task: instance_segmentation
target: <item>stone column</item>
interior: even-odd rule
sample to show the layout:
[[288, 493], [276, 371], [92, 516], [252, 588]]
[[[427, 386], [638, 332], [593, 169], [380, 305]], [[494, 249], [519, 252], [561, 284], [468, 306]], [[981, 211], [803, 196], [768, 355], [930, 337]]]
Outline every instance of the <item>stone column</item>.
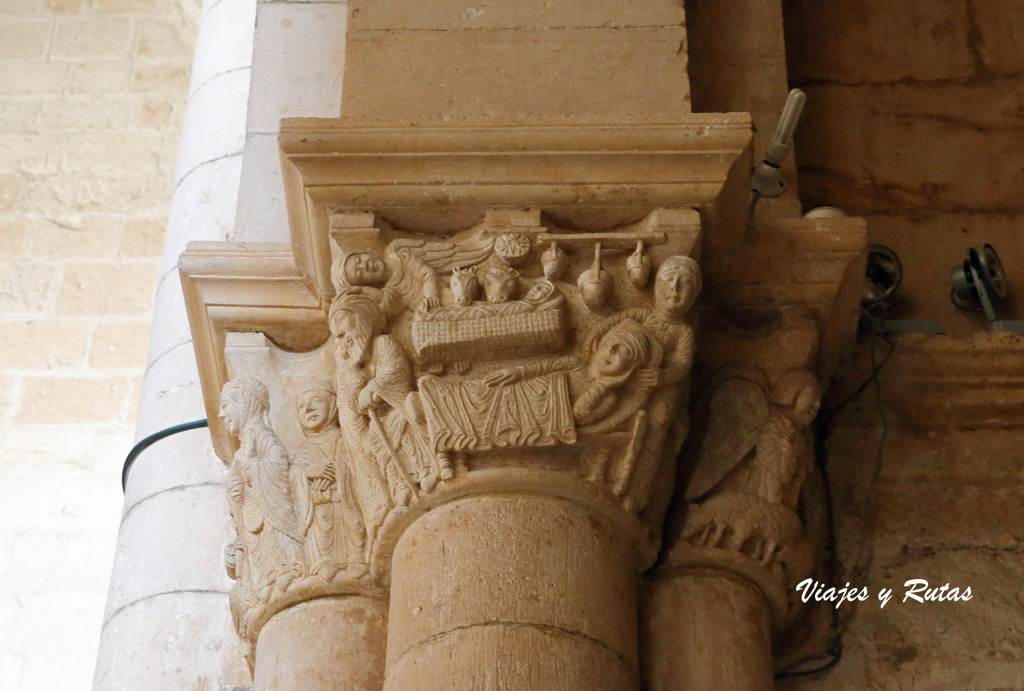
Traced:
[[[774, 688], [773, 635], [790, 627], [799, 610], [791, 605], [795, 584], [811, 573], [821, 518], [813, 477], [814, 455], [809, 427], [818, 411], [821, 392], [816, 376], [799, 366], [776, 373], [786, 365], [775, 360], [767, 370], [748, 361], [721, 365], [694, 416], [702, 422], [692, 431], [701, 442], [691, 444], [682, 461], [690, 479], [682, 489], [674, 532], [677, 536], [657, 570], [647, 578], [642, 623], [644, 647], [643, 675], [649, 691], [712, 691], [725, 688], [737, 691], [767, 691]], [[809, 361], [814, 350], [801, 347], [796, 326], [775, 334], [787, 347], [775, 350], [774, 357], [789, 359], [791, 365]], [[773, 337], [747, 341], [761, 363], [769, 361]]]
[[346, 595], [309, 600], [293, 606], [274, 616], [260, 632], [255, 654], [254, 691], [299, 691], [337, 689], [357, 691], [378, 691], [383, 681], [383, 653], [387, 632], [386, 602], [379, 596]]
[[[228, 580], [218, 562], [229, 527], [223, 512], [223, 466], [214, 456], [208, 433], [201, 429], [169, 436], [143, 451], [130, 469], [94, 679], [95, 690], [194, 688], [216, 682], [218, 687], [237, 687], [250, 681], [239, 641], [233, 636], [227, 600]], [[190, 240], [224, 241], [231, 233], [239, 184], [255, 10], [255, 0], [209, 0], [203, 3], [160, 274], [147, 368], [142, 389], [136, 440], [170, 426], [203, 418], [206, 413], [177, 268], [178, 257]]]
[[766, 691], [774, 688], [769, 607], [759, 586], [727, 570], [694, 568], [663, 574], [649, 585], [645, 604], [644, 639], [646, 658], [649, 662], [645, 671], [645, 688], [650, 691], [733, 689], [739, 691]]
[[455, 688], [485, 688], [511, 691], [560, 690], [624, 691], [637, 689], [636, 552], [628, 535], [581, 497], [573, 499], [533, 493], [492, 493], [452, 501], [424, 514], [403, 532], [393, 558], [386, 691], [427, 691]]

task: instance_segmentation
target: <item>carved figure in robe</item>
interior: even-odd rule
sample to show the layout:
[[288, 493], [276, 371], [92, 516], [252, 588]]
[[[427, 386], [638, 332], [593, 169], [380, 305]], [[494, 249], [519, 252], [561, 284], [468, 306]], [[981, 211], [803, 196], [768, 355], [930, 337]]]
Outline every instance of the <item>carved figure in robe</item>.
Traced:
[[227, 479], [228, 496], [238, 538], [230, 549], [235, 574], [246, 578], [246, 586], [265, 603], [275, 591], [284, 591], [294, 578], [303, 574], [302, 530], [294, 512], [289, 474], [289, 460], [283, 445], [269, 424], [269, 393], [263, 382], [251, 377], [239, 377], [227, 383], [222, 392], [220, 415], [228, 431], [239, 439], [239, 448], [232, 461]]
[[332, 264], [332, 281], [338, 294], [358, 288], [365, 293], [375, 297], [389, 323], [406, 308], [434, 309], [440, 306], [440, 289], [439, 274], [478, 264], [492, 254], [493, 240], [462, 244], [440, 241], [401, 239], [392, 242], [388, 247], [386, 260], [369, 251], [346, 252], [335, 258]]
[[330, 326], [336, 340], [339, 398], [345, 398], [351, 415], [361, 418], [357, 428], [366, 430], [362, 447], [377, 463], [386, 481], [391, 501], [400, 505], [409, 505], [417, 488], [430, 491], [438, 480], [438, 471], [423, 434], [424, 418], [415, 384], [412, 364], [402, 345], [393, 337], [384, 333], [386, 321], [383, 311], [373, 297], [361, 292], [345, 292], [334, 299], [330, 314]]
[[573, 402], [572, 411], [577, 426], [584, 432], [600, 432], [614, 427], [642, 408], [661, 377], [658, 370], [662, 357], [662, 348], [652, 333], [636, 321], [624, 319], [607, 331], [595, 345], [595, 350], [589, 359], [576, 356], [566, 356], [527, 364], [494, 372], [483, 381], [490, 386], [502, 386], [559, 371], [569, 371]]
[[675, 468], [675, 458], [688, 433], [688, 423], [680, 384], [690, 372], [696, 347], [695, 331], [686, 322], [687, 314], [696, 301], [702, 286], [701, 271], [696, 261], [686, 256], [673, 256], [662, 262], [657, 271], [654, 284], [654, 308], [629, 308], [598, 321], [589, 330], [583, 341], [583, 351], [592, 353], [605, 333], [624, 320], [635, 321], [653, 333], [664, 352], [659, 381], [645, 409], [646, 419], [642, 433], [643, 438], [632, 459], [627, 459], [629, 467], [623, 468], [621, 484], [628, 506], [638, 510], [650, 503], [653, 515], [660, 516], [670, 500]]
[[[804, 481], [813, 468], [814, 456], [808, 429], [818, 412], [821, 393], [817, 379], [811, 372], [800, 369], [789, 370], [780, 375], [769, 395], [764, 373], [750, 366], [726, 373], [709, 400], [709, 424], [686, 494], [687, 500], [701, 500], [701, 508], [688, 517], [683, 533], [686, 539], [715, 547], [726, 532], [733, 534], [722, 546], [741, 551], [749, 538], [755, 556], [765, 561], [800, 535], [793, 527]], [[708, 524], [698, 531], [697, 523]]]
[[350, 467], [351, 455], [338, 423], [335, 385], [326, 379], [316, 379], [306, 384], [296, 398], [297, 417], [306, 439], [294, 453], [291, 473], [295, 495], [296, 513], [304, 532], [304, 543], [308, 569], [311, 575], [320, 575], [329, 580], [343, 569], [356, 573], [365, 571], [366, 531], [361, 510], [356, 499], [353, 473]]

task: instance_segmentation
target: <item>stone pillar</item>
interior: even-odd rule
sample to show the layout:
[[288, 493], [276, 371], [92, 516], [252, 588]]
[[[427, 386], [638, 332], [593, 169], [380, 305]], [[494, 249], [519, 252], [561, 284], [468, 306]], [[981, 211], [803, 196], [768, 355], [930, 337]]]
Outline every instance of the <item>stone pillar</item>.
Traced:
[[664, 575], [650, 584], [645, 605], [644, 640], [647, 663], [645, 671], [645, 688], [649, 691], [706, 691], [725, 689], [740, 691], [767, 691], [774, 688], [769, 606], [757, 585], [726, 570], [694, 569]]
[[636, 554], [627, 535], [584, 501], [543, 495], [489, 493], [450, 502], [419, 517], [400, 537], [393, 558], [386, 691], [428, 691], [455, 688], [485, 688], [509, 691], [560, 690], [626, 691], [637, 689]]
[[[250, 682], [241, 645], [233, 634], [227, 599], [228, 580], [219, 562], [230, 524], [223, 512], [223, 464], [216, 459], [205, 429], [169, 436], [141, 452], [129, 474], [93, 686], [96, 691], [203, 687], [215, 679], [218, 687], [237, 687]], [[232, 233], [239, 182], [255, 10], [255, 0], [209, 0], [203, 4], [164, 247], [147, 368], [142, 388], [136, 441], [169, 426], [204, 418], [203, 396], [177, 269], [178, 257], [190, 240], [223, 241]]]
[[350, 691], [379, 691], [383, 682], [383, 654], [387, 633], [386, 603], [379, 597], [344, 596], [314, 599], [292, 606], [273, 617], [261, 631], [255, 654], [254, 691], [301, 691], [339, 689]]

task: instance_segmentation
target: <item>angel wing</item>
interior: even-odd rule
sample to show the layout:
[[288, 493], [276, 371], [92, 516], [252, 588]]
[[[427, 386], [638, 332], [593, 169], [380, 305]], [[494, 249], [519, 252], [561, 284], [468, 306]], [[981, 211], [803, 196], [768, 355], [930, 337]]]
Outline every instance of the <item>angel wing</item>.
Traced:
[[492, 251], [494, 240], [490, 238], [469, 243], [456, 243], [448, 241], [429, 241], [421, 239], [406, 238], [394, 240], [388, 247], [388, 254], [400, 257], [404, 254], [416, 256], [437, 273], [446, 273], [457, 267], [462, 268], [479, 264], [489, 257]]
[[759, 430], [769, 415], [771, 410], [764, 387], [750, 378], [740, 376], [722, 381], [713, 391], [708, 402], [709, 422], [700, 450], [695, 468], [685, 494], [687, 500], [694, 500], [703, 496], [713, 489], [734, 469], [742, 462], [756, 444]]

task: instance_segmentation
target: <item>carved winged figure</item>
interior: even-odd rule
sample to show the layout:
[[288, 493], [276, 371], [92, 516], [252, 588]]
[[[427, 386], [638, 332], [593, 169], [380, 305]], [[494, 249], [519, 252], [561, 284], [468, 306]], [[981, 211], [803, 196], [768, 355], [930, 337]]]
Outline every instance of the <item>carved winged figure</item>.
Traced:
[[817, 414], [820, 401], [820, 387], [813, 373], [800, 369], [789, 370], [780, 375], [769, 395], [764, 383], [768, 379], [757, 368], [749, 368], [733, 377], [726, 378], [717, 386], [709, 402], [710, 413], [709, 424], [694, 471], [686, 492], [687, 500], [698, 500], [717, 488], [721, 491], [738, 490], [757, 495], [767, 502], [779, 503], [795, 510], [804, 478], [813, 466], [813, 452], [806, 430]]
[[371, 252], [362, 250], [343, 253], [334, 259], [331, 274], [333, 283], [338, 295], [355, 287], [376, 296], [387, 320], [392, 321], [405, 307], [434, 309], [440, 305], [440, 287], [439, 274], [450, 273], [456, 268], [465, 268], [479, 264], [490, 256], [493, 249], [493, 239], [461, 244], [445, 241], [431, 241], [415, 239], [398, 239], [389, 244], [385, 260]]
[[305, 385], [296, 398], [297, 417], [306, 439], [294, 453], [291, 471], [297, 516], [304, 532], [306, 557], [309, 572], [329, 580], [343, 569], [353, 572], [365, 571], [365, 524], [356, 497], [352, 471], [350, 467], [351, 455], [338, 423], [335, 385], [326, 379], [315, 379]]
[[239, 448], [232, 461], [227, 480], [228, 496], [238, 538], [230, 551], [229, 571], [248, 580], [242, 586], [249, 589], [262, 601], [267, 601], [275, 590], [284, 591], [294, 578], [303, 574], [302, 530], [294, 512], [289, 474], [289, 461], [285, 448], [270, 426], [269, 415], [269, 393], [263, 382], [251, 377], [241, 377], [230, 381], [223, 387], [220, 414], [228, 431], [239, 439]]
[[754, 556], [767, 563], [776, 550], [799, 537], [797, 510], [804, 481], [813, 468], [814, 456], [808, 429], [818, 412], [821, 390], [816, 377], [808, 370], [794, 369], [784, 372], [769, 390], [767, 377], [760, 369], [750, 366], [738, 366], [725, 370], [709, 400], [709, 424], [685, 496], [690, 502], [699, 501], [701, 505], [691, 508], [684, 531], [684, 539], [707, 546], [721, 546], [741, 551], [749, 538]]

